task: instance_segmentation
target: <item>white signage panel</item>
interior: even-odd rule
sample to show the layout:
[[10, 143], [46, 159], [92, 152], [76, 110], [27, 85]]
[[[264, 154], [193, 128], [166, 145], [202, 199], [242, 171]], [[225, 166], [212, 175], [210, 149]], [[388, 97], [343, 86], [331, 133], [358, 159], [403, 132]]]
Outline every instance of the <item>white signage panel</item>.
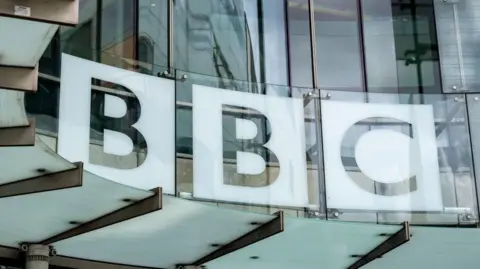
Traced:
[[[86, 170], [107, 179], [142, 189], [150, 189], [161, 186], [164, 193], [174, 194], [175, 184], [175, 85], [173, 80], [166, 79], [117, 68], [63, 54], [62, 61], [58, 135], [58, 153], [65, 158], [73, 162], [82, 161]], [[97, 79], [120, 85], [129, 90], [138, 100], [140, 107], [140, 115], [136, 123], [129, 127], [144, 138], [148, 149], [145, 160], [139, 166], [125, 169], [109, 167], [101, 164], [92, 163], [90, 159], [91, 108], [92, 92], [92, 79]], [[103, 153], [115, 156], [119, 158], [132, 154], [134, 149], [132, 139], [124, 133], [113, 130], [105, 129], [103, 135]], [[105, 93], [103, 112], [106, 117], [116, 120], [126, 117], [127, 111], [127, 103], [117, 96]]]
[[[204, 86], [193, 85], [193, 121], [194, 185], [194, 196], [199, 198], [268, 205], [293, 206], [303, 207], [308, 205], [306, 154], [305, 149], [305, 134], [303, 100], [299, 99], [281, 97], [226, 90]], [[278, 159], [279, 173], [276, 178], [269, 178], [267, 186], [251, 187], [225, 184], [224, 161], [224, 141], [223, 132], [226, 127], [222, 125], [224, 109], [228, 106], [251, 110], [262, 116], [269, 123], [271, 134], [263, 147]], [[236, 154], [236, 174], [255, 176], [266, 172], [266, 160], [254, 152], [245, 152], [240, 149]], [[251, 120], [243, 118], [236, 118], [235, 125], [233, 136], [238, 140], [247, 141], [255, 138], [260, 131], [259, 127]]]
[[443, 206], [441, 189], [433, 109], [432, 105], [372, 104], [324, 100], [322, 104], [322, 124], [325, 167], [327, 202], [329, 208], [345, 209], [401, 211], [443, 211]]

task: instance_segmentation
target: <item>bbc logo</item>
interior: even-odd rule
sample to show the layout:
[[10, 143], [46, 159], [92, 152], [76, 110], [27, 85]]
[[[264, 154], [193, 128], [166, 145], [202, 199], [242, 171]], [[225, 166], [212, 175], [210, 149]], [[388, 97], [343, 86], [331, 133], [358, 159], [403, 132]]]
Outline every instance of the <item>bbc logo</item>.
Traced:
[[[161, 186], [166, 194], [175, 194], [175, 110], [175, 81], [142, 74], [105, 65], [64, 54], [62, 58], [62, 68], [59, 121], [58, 153], [70, 161], [82, 161], [86, 170], [104, 178], [137, 188], [148, 189]], [[303, 100], [299, 99], [264, 95], [192, 85], [193, 173], [193, 195], [197, 198], [252, 204], [303, 207], [309, 206], [305, 140], [305, 130]], [[372, 210], [422, 211], [443, 210], [441, 194], [432, 107], [425, 105], [368, 104], [332, 101], [322, 101], [322, 124], [327, 202], [328, 208]], [[142, 137], [148, 147], [145, 160], [137, 167], [121, 169], [90, 161], [90, 139], [92, 78], [120, 85], [138, 100], [141, 113], [128, 129]], [[261, 116], [262, 127], [248, 117], [236, 116], [233, 126], [235, 144], [254, 144], [264, 127], [270, 130], [267, 139], [253, 150], [243, 147], [236, 151], [236, 173], [247, 177], [260, 177], [267, 172], [266, 156], [273, 156], [279, 167], [278, 177], [268, 180], [266, 185], [257, 187], [230, 185], [224, 182], [224, 159], [225, 127], [222, 119], [226, 109], [249, 110]], [[133, 140], [123, 132], [105, 128], [103, 134], [103, 150], [100, 154], [121, 158], [134, 152]], [[129, 104], [114, 95], [105, 94], [103, 115], [110, 120], [123, 120], [126, 116]], [[380, 121], [397, 121], [399, 126], [370, 130], [368, 123]]]

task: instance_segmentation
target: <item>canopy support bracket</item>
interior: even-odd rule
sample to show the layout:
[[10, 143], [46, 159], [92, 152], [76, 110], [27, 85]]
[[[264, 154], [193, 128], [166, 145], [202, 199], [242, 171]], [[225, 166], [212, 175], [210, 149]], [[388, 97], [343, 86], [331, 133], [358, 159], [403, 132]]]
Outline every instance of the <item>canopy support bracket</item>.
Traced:
[[[401, 229], [394, 234], [389, 236], [389, 238], [384, 241], [368, 253], [366, 255], [360, 256], [360, 259], [355, 262], [355, 263], [348, 267], [348, 269], [358, 269], [371, 262], [378, 258], [380, 258], [387, 253], [399, 247], [410, 240], [411, 235], [409, 229], [409, 222], [404, 222]], [[384, 234], [379, 235], [384, 237]], [[355, 257], [358, 255], [354, 255]]]
[[83, 163], [79, 162], [80, 163], [74, 163], [76, 167], [72, 169], [49, 174], [47, 174], [23, 180], [7, 183], [0, 186], [0, 198], [10, 197], [42, 192], [57, 190], [75, 187], [79, 187], [82, 185], [83, 177]]
[[28, 126], [14, 127], [8, 127], [0, 128], [0, 147], [26, 146], [35, 146], [35, 119], [30, 117]]
[[162, 209], [162, 191], [160, 187], [153, 190], [154, 194], [151, 196], [114, 211], [90, 221], [82, 224], [76, 227], [51, 237], [40, 242], [43, 245], [49, 245], [59, 241], [83, 234], [109, 226], [118, 223], [160, 210]]
[[275, 213], [276, 217], [270, 221], [266, 223], [262, 224], [254, 223], [250, 223], [253, 225], [260, 225], [260, 226], [246, 234], [225, 245], [219, 247], [220, 248], [205, 256], [192, 263], [183, 265], [177, 265], [178, 268], [189, 268], [185, 266], [199, 267], [206, 263], [250, 245], [265, 239], [278, 233], [283, 232], [284, 228], [284, 216], [283, 211], [278, 211], [280, 212]]

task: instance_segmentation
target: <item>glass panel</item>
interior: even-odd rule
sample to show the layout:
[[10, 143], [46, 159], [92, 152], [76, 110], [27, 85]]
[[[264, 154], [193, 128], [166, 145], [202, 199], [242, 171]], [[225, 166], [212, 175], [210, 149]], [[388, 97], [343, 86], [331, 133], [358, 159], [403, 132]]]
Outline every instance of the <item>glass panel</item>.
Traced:
[[387, 268], [392, 269], [415, 268], [425, 268], [448, 269], [459, 267], [463, 269], [473, 269], [478, 267], [478, 249], [472, 246], [477, 245], [480, 240], [480, 234], [477, 229], [444, 228], [438, 227], [411, 227], [410, 232], [412, 236], [409, 242], [400, 246], [387, 254], [380, 259], [376, 259], [362, 268], [368, 269], [376, 269]]
[[363, 82], [363, 76], [361, 59], [362, 55], [359, 33], [359, 23], [357, 1], [347, 0], [339, 0], [335, 1], [327, 0], [315, 0], [315, 30], [317, 58], [317, 72], [319, 87], [321, 88], [360, 91], [364, 91]]
[[67, 27], [61, 27], [60, 34], [60, 38], [62, 41], [62, 51], [75, 56], [124, 68], [128, 68], [130, 64], [127, 59], [136, 59], [136, 25], [135, 21], [136, 15], [135, 1], [129, 0], [112, 1], [112, 0], [103, 1], [97, 0], [81, 0], [79, 3], [79, 23], [75, 28]]
[[210, 201], [221, 201], [220, 206], [264, 213], [273, 213], [282, 208], [291, 216], [319, 216], [320, 206], [318, 163], [318, 154], [314, 149], [317, 139], [316, 120], [313, 103], [305, 108], [303, 98], [304, 90], [270, 85], [274, 90], [291, 91], [294, 97], [279, 97], [274, 94], [261, 95], [256, 92], [262, 92], [266, 85], [249, 83], [177, 71], [177, 77], [187, 74], [188, 79], [176, 84], [177, 108], [176, 142], [177, 146], [177, 190], [181, 196]]
[[57, 32], [46, 49], [39, 62], [39, 73], [46, 74], [59, 77], [60, 73], [60, 53], [61, 47], [60, 49], [61, 43], [59, 37], [59, 32]]
[[480, 7], [477, 0], [448, 1], [438, 0], [434, 0], [435, 6], [436, 21], [438, 32], [438, 48], [440, 55], [442, 70], [443, 88], [444, 92], [453, 92], [461, 90], [478, 92], [480, 83], [480, 55], [478, 52], [478, 45], [480, 41], [480, 25]]
[[[73, 169], [77, 167], [63, 158], [57, 155], [38, 137], [35, 138], [35, 146], [15, 147], [4, 147], [0, 153], [0, 157], [4, 160], [9, 160], [0, 163], [0, 168], [2, 172], [2, 176], [0, 179], [0, 183], [2, 185], [18, 181], [56, 173]], [[10, 202], [8, 207], [12, 207]], [[8, 196], [7, 194], [2, 197]], [[7, 192], [4, 193], [11, 194]]]
[[[82, 186], [51, 191], [33, 193], [26, 195], [8, 197], [0, 199], [0, 209], [8, 215], [8, 221], [0, 221], [0, 242], [2, 246], [14, 247], [18, 246], [18, 242], [27, 242], [31, 240], [37, 242], [48, 239], [70, 229], [78, 223], [86, 223], [130, 205], [123, 200], [140, 201], [153, 195], [152, 191], [139, 190], [101, 178], [88, 172], [83, 172]], [[36, 159], [38, 161], [40, 156], [32, 152], [30, 162], [30, 168], [37, 167], [33, 165]], [[58, 163], [61, 159], [58, 155], [54, 158], [47, 159], [49, 164]], [[42, 148], [36, 150], [42, 153]], [[74, 168], [72, 164], [70, 169]], [[36, 229], [33, 227], [42, 227]]]
[[66, 239], [55, 243], [56, 248], [62, 250], [63, 255], [76, 257], [82, 259], [100, 261], [109, 263], [154, 268], [174, 268], [180, 264], [190, 263], [211, 253], [216, 248], [211, 244], [223, 244], [215, 242], [231, 242], [256, 229], [258, 225], [250, 225], [254, 223], [267, 223], [275, 218], [276, 216], [236, 211], [219, 208], [168, 196], [163, 196], [163, 209], [102, 228], [95, 231]]
[[301, 87], [313, 87], [312, 68], [312, 55], [311, 46], [310, 25], [309, 2], [308, 0], [287, 0], [288, 4], [288, 36], [290, 60], [290, 67], [291, 85]]
[[479, 195], [478, 190], [478, 177], [480, 174], [480, 139], [477, 138], [480, 137], [480, 94], [468, 94], [467, 97], [468, 112], [469, 118], [468, 116], [471, 137], [472, 149], [473, 161], [475, 169], [474, 168], [475, 175], [477, 179], [477, 196]]
[[[135, 5], [136, 1], [128, 0], [116, 1], [102, 1], [101, 24], [100, 51], [105, 52], [101, 54], [101, 62], [114, 66], [127, 67], [129, 63], [125, 63], [118, 56], [122, 58], [132, 59], [136, 59], [136, 24], [135, 22], [136, 14], [134, 14], [136, 10]], [[111, 57], [110, 55], [114, 55], [118, 57]]]
[[38, 92], [25, 94], [25, 104], [26, 110], [30, 117], [34, 116], [36, 121], [35, 123], [37, 132], [49, 136], [56, 136], [58, 129], [57, 123], [58, 115], [59, 80], [50, 76], [47, 78], [40, 77], [38, 81]]
[[[191, 72], [230, 79], [285, 85], [288, 84], [288, 64], [286, 44], [286, 38], [285, 6], [283, 1], [273, 0], [241, 0], [225, 1], [201, 0], [184, 0], [175, 2], [175, 64], [177, 68]], [[289, 92], [277, 92], [274, 94], [287, 95]]]
[[[101, 26], [99, 17], [102, 12], [97, 12], [98, 6], [98, 0], [79, 0], [79, 21], [76, 28], [60, 26], [60, 34], [59, 38], [61, 39], [62, 50], [66, 53], [87, 59], [92, 60], [98, 59], [95, 52], [100, 51], [97, 38], [100, 34], [98, 30]], [[114, 25], [109, 27], [115, 27]]]
[[433, 0], [410, 0], [406, 1], [390, 0], [362, 0], [362, 10], [366, 67], [368, 91], [376, 92], [425, 93], [441, 93], [438, 53], [434, 19]]
[[138, 60], [141, 62], [150, 64], [151, 67], [159, 67], [157, 68], [143, 68], [142, 72], [154, 75], [163, 71], [167, 65], [168, 53], [167, 49], [168, 45], [168, 0], [153, 0], [149, 1], [138, 1], [139, 7], [139, 27], [138, 54]]
[[[278, 268], [286, 269], [299, 268], [306, 268], [310, 269], [318, 268], [321, 263], [322, 268], [336, 269], [347, 268], [359, 260], [358, 256], [367, 253], [382, 243], [387, 237], [381, 235], [395, 234], [402, 227], [395, 225], [383, 225], [318, 221], [299, 219], [285, 218], [285, 230], [277, 235], [268, 238], [206, 263], [205, 266], [210, 269], [219, 269], [228, 268], [232, 269], [253, 268], [273, 269]], [[388, 260], [389, 253], [382, 258], [377, 260]], [[401, 248], [408, 248], [408, 243], [400, 247]], [[412, 267], [416, 268], [426, 268], [424, 267]], [[391, 268], [386, 266], [381, 268]], [[401, 264], [406, 262], [398, 262]]]
[[[328, 209], [341, 212], [339, 216], [340, 220], [376, 221], [383, 223], [398, 223], [407, 220], [415, 224], [470, 224], [478, 219], [476, 198], [467, 119], [467, 112], [464, 96], [440, 95], [407, 95], [350, 93], [334, 91], [323, 94], [331, 98], [322, 100], [322, 123]], [[376, 220], [372, 219], [375, 214]]]

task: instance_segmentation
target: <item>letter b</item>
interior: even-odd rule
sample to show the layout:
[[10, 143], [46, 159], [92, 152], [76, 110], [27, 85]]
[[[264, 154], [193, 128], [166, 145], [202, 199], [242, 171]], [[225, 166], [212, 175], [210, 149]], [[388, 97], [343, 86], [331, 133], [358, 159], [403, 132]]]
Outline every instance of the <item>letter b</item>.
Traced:
[[[301, 99], [289, 98], [248, 93], [194, 85], [193, 90], [193, 123], [194, 183], [194, 196], [198, 198], [230, 201], [234, 202], [284, 206], [294, 206], [303, 207], [308, 205], [307, 179], [305, 149], [305, 135], [303, 111], [303, 103]], [[268, 162], [274, 162], [278, 167], [278, 176], [268, 176]], [[236, 171], [232, 173], [225, 173], [225, 168], [232, 159], [236, 161]], [[241, 185], [234, 181], [242, 181]], [[228, 111], [240, 111], [231, 113]]]
[[[101, 64], [63, 54], [60, 99], [58, 153], [70, 161], [82, 161], [85, 165], [85, 170], [113, 181], [139, 188], [147, 189], [162, 187], [164, 193], [174, 194], [175, 154], [174, 116], [175, 110], [174, 81], [146, 75]], [[103, 147], [98, 154], [90, 152], [97, 146], [91, 145], [91, 123], [91, 108], [92, 104], [91, 85], [92, 78], [98, 79], [120, 85], [129, 90], [136, 98], [132, 97], [141, 112], [136, 115], [131, 120], [125, 120], [133, 115], [128, 115], [129, 105], [122, 99], [109, 93], [99, 96], [104, 96], [103, 109], [101, 115], [97, 115], [103, 135]], [[136, 137], [142, 137], [148, 146], [144, 161], [133, 167], [124, 166], [120, 169], [108, 165], [112, 160], [124, 158], [128, 156], [139, 159], [139, 154], [134, 150], [133, 143]]]

